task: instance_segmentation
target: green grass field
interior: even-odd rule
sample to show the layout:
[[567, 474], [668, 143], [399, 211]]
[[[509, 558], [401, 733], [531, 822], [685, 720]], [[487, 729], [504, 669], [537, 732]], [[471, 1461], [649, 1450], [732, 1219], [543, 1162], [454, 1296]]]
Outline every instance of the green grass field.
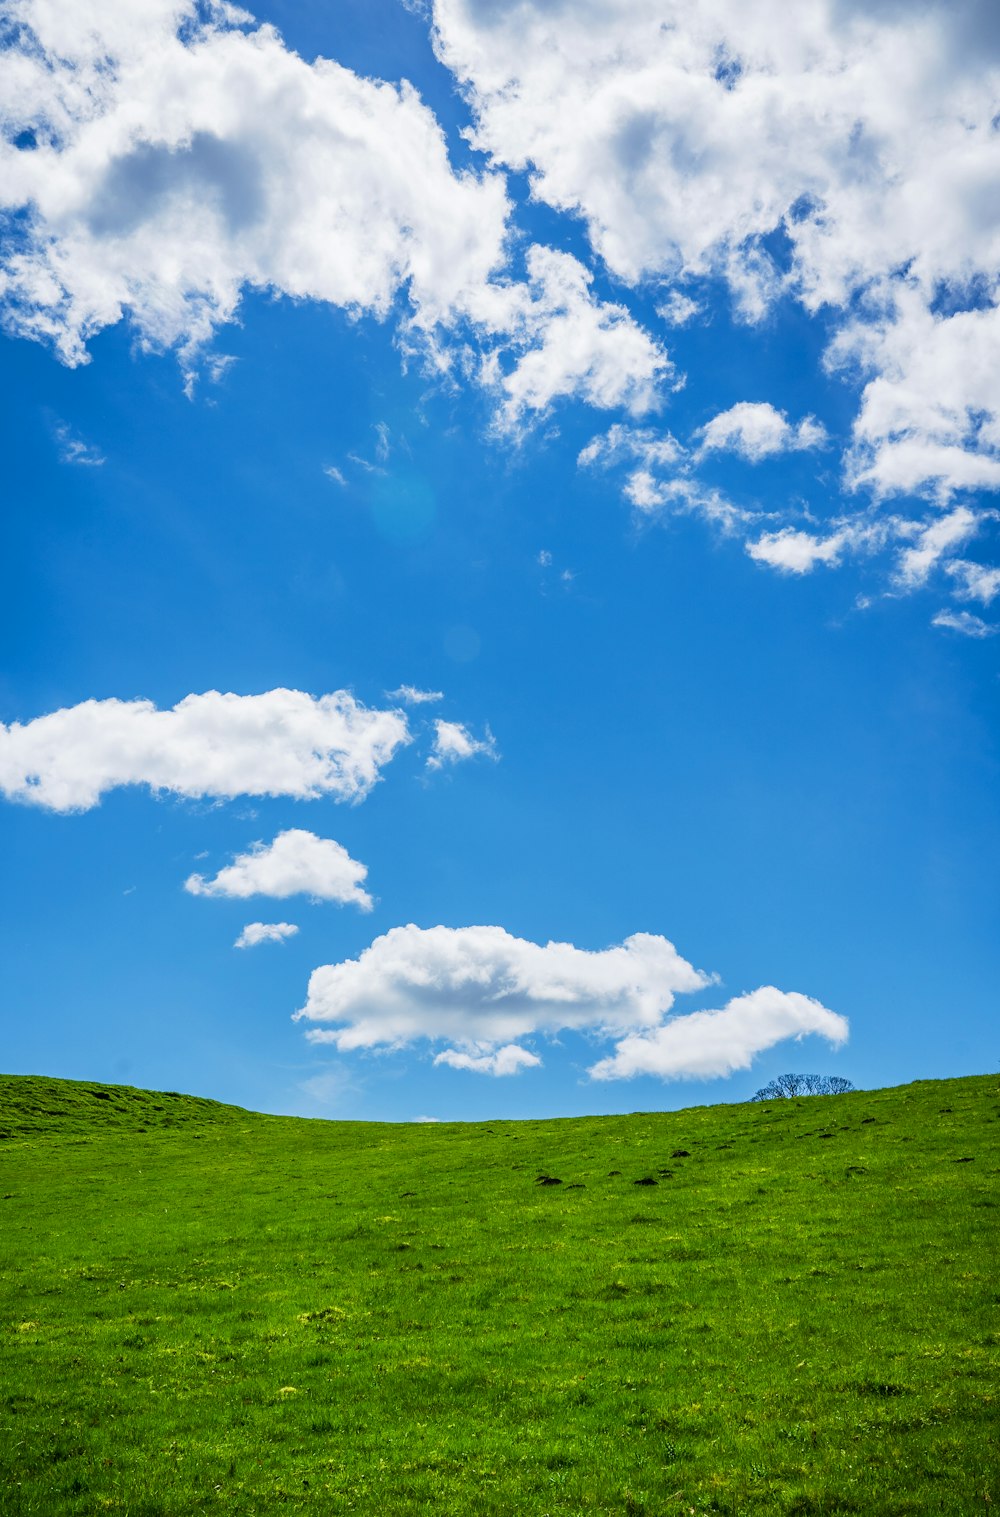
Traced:
[[0, 1077], [0, 1511], [6, 1514], [393, 1513], [616, 1514], [975, 1514], [1000, 1509], [998, 1433], [1000, 1082], [992, 1075], [826, 1098], [591, 1119], [402, 1126], [273, 1118], [185, 1097], [43, 1079]]

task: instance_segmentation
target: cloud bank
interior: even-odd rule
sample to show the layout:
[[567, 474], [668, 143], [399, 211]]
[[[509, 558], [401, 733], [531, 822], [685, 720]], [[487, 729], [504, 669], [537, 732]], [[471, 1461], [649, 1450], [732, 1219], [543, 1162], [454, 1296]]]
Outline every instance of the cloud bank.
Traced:
[[676, 994], [704, 989], [712, 980], [681, 957], [667, 938], [639, 933], [618, 946], [594, 953], [565, 943], [534, 944], [495, 926], [421, 929], [411, 924], [381, 935], [355, 959], [318, 967], [310, 977], [306, 1004], [294, 1017], [310, 1024], [306, 1034], [313, 1043], [332, 1043], [341, 1051], [441, 1042], [451, 1045], [438, 1053], [434, 1062], [480, 1073], [505, 1076], [541, 1062], [517, 1041], [535, 1035], [554, 1037], [568, 1030], [617, 1041], [614, 1054], [591, 1067], [591, 1077], [604, 1080], [648, 1073], [665, 1078], [722, 1076], [747, 1066], [755, 1054], [786, 1038], [819, 1032], [835, 1045], [847, 1038], [847, 1021], [805, 996], [766, 987], [730, 1002], [723, 1010], [670, 1017]]
[[210, 880], [195, 872], [185, 881], [185, 889], [194, 895], [244, 899], [259, 894], [280, 900], [297, 894], [307, 894], [316, 900], [358, 905], [364, 910], [372, 909], [372, 898], [361, 886], [368, 873], [366, 866], [353, 859], [340, 844], [302, 829], [286, 829], [269, 844], [256, 843]]
[[0, 794], [59, 812], [88, 811], [110, 789], [136, 784], [184, 797], [285, 796], [305, 799], [326, 796], [338, 801], [361, 801], [401, 746], [411, 741], [406, 719], [399, 711], [366, 708], [346, 690], [316, 697], [300, 691], [279, 688], [257, 696], [210, 691], [187, 696], [171, 709], [159, 711], [150, 700], [89, 700], [24, 723], [0, 724]]

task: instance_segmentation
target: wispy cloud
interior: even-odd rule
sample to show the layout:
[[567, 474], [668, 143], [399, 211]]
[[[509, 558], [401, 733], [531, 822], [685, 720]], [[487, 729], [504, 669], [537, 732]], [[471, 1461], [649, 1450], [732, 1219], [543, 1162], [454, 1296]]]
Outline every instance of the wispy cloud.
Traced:
[[402, 702], [408, 705], [418, 705], [438, 702], [444, 699], [444, 693], [440, 691], [421, 689], [404, 683], [395, 690], [385, 692], [388, 699]]
[[956, 632], [968, 637], [979, 639], [994, 635], [998, 630], [996, 625], [987, 623], [981, 618], [966, 610], [956, 611], [944, 608], [933, 617], [932, 625], [944, 629]]
[[98, 449], [73, 432], [66, 423], [57, 423], [54, 428], [54, 435], [59, 448], [60, 461], [71, 465], [85, 467], [99, 467], [105, 464], [106, 458]]
[[914, 546], [904, 549], [899, 556], [896, 572], [898, 581], [904, 589], [914, 589], [925, 584], [932, 571], [951, 550], [964, 543], [977, 532], [983, 519], [982, 514], [961, 506], [917, 530], [917, 540]]

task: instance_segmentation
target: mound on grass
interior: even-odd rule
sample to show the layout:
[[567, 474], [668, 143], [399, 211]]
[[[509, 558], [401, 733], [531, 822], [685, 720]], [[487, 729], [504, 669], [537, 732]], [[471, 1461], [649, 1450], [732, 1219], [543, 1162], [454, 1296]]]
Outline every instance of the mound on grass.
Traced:
[[0, 1089], [0, 1512], [181, 1517], [202, 1513], [689, 1514], [976, 1514], [1000, 1505], [996, 1430], [1000, 1332], [998, 1078], [926, 1082], [893, 1090], [622, 1117], [406, 1126], [270, 1118], [191, 1098], [71, 1082], [4, 1077]]

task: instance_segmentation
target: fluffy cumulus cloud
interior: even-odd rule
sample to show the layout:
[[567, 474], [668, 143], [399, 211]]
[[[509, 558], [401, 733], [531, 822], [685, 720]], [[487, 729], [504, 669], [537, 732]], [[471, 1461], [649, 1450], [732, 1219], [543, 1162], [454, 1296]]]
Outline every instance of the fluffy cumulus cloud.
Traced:
[[619, 1042], [613, 1055], [596, 1063], [589, 1071], [593, 1079], [606, 1080], [652, 1075], [665, 1079], [718, 1077], [749, 1067], [756, 1055], [782, 1041], [817, 1033], [835, 1047], [845, 1042], [849, 1032], [846, 1020], [805, 995], [765, 986], [731, 1000], [722, 1009], [696, 1012], [676, 1017], [651, 1032], [631, 1034]]
[[562, 942], [540, 945], [512, 936], [498, 926], [422, 929], [412, 925], [395, 928], [377, 939], [356, 959], [317, 968], [310, 979], [306, 1004], [297, 1016], [314, 1024], [309, 1033], [313, 1041], [334, 1043], [341, 1049], [404, 1045], [419, 1039], [440, 1039], [476, 1047], [497, 1046], [530, 1034], [573, 1028], [613, 1029], [656, 1025], [679, 991], [700, 989], [707, 978], [680, 957], [672, 944], [662, 937], [639, 933], [617, 947], [593, 953]]
[[0, 300], [9, 329], [52, 343], [67, 363], [83, 362], [91, 335], [127, 317], [145, 346], [179, 348], [193, 382], [199, 354], [221, 324], [233, 319], [245, 290], [266, 290], [382, 317], [399, 308], [403, 343], [445, 368], [470, 333], [478, 350], [479, 378], [495, 387], [509, 427], [562, 394], [581, 393], [594, 404], [646, 405], [667, 362], [658, 344], [622, 308], [600, 302], [580, 261], [541, 246], [528, 249], [526, 278], [509, 277], [509, 199], [502, 174], [454, 170], [439, 123], [409, 84], [379, 83], [323, 57], [310, 64], [286, 47], [275, 29], [218, 0], [118, 0], [83, 19], [70, 0], [11, 0], [7, 48], [0, 59], [0, 208], [19, 216], [20, 233], [0, 266]]
[[171, 709], [159, 710], [150, 700], [89, 700], [23, 723], [0, 724], [0, 794], [60, 812], [84, 811], [96, 805], [104, 793], [119, 786], [139, 785], [185, 797], [284, 796], [306, 799], [325, 795], [339, 801], [358, 801], [366, 795], [399, 748], [411, 740], [406, 720], [399, 711], [367, 708], [345, 690], [316, 697], [297, 690], [277, 689], [258, 695], [211, 692], [189, 695]]
[[495, 740], [488, 728], [484, 738], [476, 739], [464, 724], [439, 719], [434, 722], [434, 737], [432, 750], [427, 760], [427, 768], [438, 769], [478, 756], [498, 758]]
[[[660, 386], [674, 374], [666, 352], [637, 323], [623, 305], [594, 300], [591, 290], [592, 276], [572, 255], [536, 245], [527, 252], [527, 284], [504, 285], [506, 309], [491, 319], [495, 331], [510, 333], [510, 343], [495, 349], [484, 362], [482, 374], [502, 395], [500, 426], [515, 430], [528, 415], [545, 411], [557, 398], [576, 395], [599, 409], [623, 408], [640, 417], [657, 403]], [[506, 352], [513, 351], [517, 361], [505, 364]]]
[[701, 430], [701, 452], [732, 451], [753, 463], [784, 452], [806, 450], [822, 446], [827, 440], [825, 429], [811, 416], [794, 425], [789, 423], [787, 416], [768, 403], [741, 402], [712, 418]]
[[210, 879], [196, 873], [187, 878], [184, 889], [195, 895], [244, 899], [258, 895], [281, 899], [305, 893], [316, 900], [355, 904], [365, 910], [372, 909], [372, 898], [362, 886], [367, 874], [367, 868], [357, 861], [336, 841], [319, 837], [304, 829], [288, 829], [277, 835], [270, 844], [257, 843]]
[[563, 943], [534, 944], [494, 926], [422, 929], [410, 924], [378, 937], [358, 958], [316, 968], [310, 979], [306, 1004], [295, 1017], [310, 1024], [307, 1036], [315, 1043], [332, 1043], [341, 1051], [445, 1042], [434, 1062], [490, 1075], [512, 1074], [541, 1062], [519, 1040], [574, 1031], [617, 1041], [614, 1055], [595, 1064], [590, 1073], [601, 1080], [638, 1074], [642, 1057], [647, 1059], [646, 1071], [668, 1078], [722, 1075], [747, 1066], [754, 1054], [786, 1038], [818, 1032], [837, 1044], [846, 1037], [847, 1023], [807, 997], [767, 987], [729, 1003], [725, 1010], [670, 1017], [676, 994], [704, 989], [712, 980], [681, 957], [671, 942], [653, 934], [636, 934], [618, 946], [594, 952]]
[[298, 933], [299, 929], [296, 924], [284, 922], [273, 923], [253, 922], [245, 926], [234, 943], [234, 948], [243, 949], [257, 946], [267, 942], [281, 942]]

